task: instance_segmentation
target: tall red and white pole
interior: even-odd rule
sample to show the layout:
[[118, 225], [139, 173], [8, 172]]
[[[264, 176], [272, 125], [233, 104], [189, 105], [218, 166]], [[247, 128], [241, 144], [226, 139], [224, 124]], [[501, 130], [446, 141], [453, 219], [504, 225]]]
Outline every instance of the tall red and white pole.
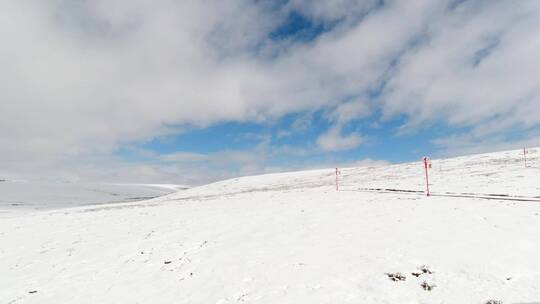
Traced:
[[528, 152], [526, 148], [523, 148], [523, 152], [524, 160], [525, 167], [527, 167], [527, 156]]
[[426, 186], [426, 196], [430, 196], [429, 184], [429, 180], [428, 171], [431, 167], [431, 163], [428, 157], [423, 157], [424, 166], [425, 168]]

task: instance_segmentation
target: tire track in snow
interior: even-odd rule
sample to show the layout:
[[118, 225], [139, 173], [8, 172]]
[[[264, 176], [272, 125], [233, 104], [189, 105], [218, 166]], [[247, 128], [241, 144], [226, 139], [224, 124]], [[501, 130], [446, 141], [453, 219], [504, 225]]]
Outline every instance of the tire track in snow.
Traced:
[[[470, 193], [456, 193], [450, 192], [438, 193], [430, 193], [431, 196], [449, 197], [466, 198], [475, 198], [493, 200], [515, 201], [528, 202], [540, 202], [540, 197], [531, 197], [515, 195], [501, 194], [492, 194]], [[395, 193], [417, 195], [425, 195], [425, 191], [415, 190], [402, 189], [380, 188], [359, 188], [355, 190], [339, 190], [342, 191], [357, 191], [364, 192], [385, 193], [390, 194]]]

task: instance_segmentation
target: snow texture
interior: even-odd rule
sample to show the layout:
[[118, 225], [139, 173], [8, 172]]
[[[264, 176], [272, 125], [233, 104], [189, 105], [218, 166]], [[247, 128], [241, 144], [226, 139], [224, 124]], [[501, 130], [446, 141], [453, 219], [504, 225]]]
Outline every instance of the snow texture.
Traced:
[[52, 181], [36, 181], [0, 179], [0, 217], [10, 213], [28, 212], [30, 210], [45, 210], [87, 205], [91, 205], [107, 203], [140, 201], [172, 193], [187, 188], [186, 186], [162, 184], [117, 184], [95, 183], [66, 182]]
[[0, 303], [336, 303], [512, 303], [540, 303], [540, 154], [533, 148], [528, 156], [530, 166], [525, 168], [520, 150], [432, 161], [431, 178], [432, 197], [424, 196], [424, 168], [421, 162], [388, 166], [341, 169], [341, 191], [335, 191], [335, 169], [275, 174], [234, 179], [194, 188], [150, 200], [132, 203], [110, 204], [11, 214], [0, 219]]

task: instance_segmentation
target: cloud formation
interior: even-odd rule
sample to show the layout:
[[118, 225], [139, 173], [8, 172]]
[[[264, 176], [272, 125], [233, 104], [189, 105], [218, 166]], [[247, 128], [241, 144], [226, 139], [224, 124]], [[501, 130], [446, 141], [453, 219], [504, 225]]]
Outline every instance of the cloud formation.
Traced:
[[[228, 0], [158, 0], [149, 2], [140, 0], [50, 1], [27, 0], [1, 2], [0, 33], [3, 41], [0, 50], [0, 165], [8, 171], [35, 171], [102, 157], [107, 158], [120, 146], [179, 132], [185, 127], [204, 127], [228, 121], [269, 122], [291, 113], [326, 110], [332, 126], [316, 141], [321, 148], [332, 151], [353, 148], [362, 143], [362, 134], [343, 135], [342, 126], [376, 112], [382, 113], [384, 119], [400, 116], [408, 117], [403, 129], [412, 131], [442, 122], [467, 134], [450, 134], [436, 142], [444, 148], [481, 142], [510, 130], [534, 131], [540, 123], [540, 21], [540, 2], [533, 0], [515, 2], [475, 0], [462, 1], [400, 0], [383, 1], [367, 0], [312, 1], [296, 0], [275, 4], [270, 1]], [[272, 34], [283, 26], [292, 11], [324, 30], [312, 40], [273, 39]], [[177, 154], [177, 162], [198, 161], [198, 155]], [[503, 135], [499, 143], [507, 143], [509, 139]]]
[[323, 134], [318, 138], [317, 143], [320, 148], [326, 151], [337, 151], [348, 150], [353, 149], [359, 146], [363, 141], [362, 137], [358, 133], [353, 133], [346, 135], [341, 134], [339, 127], [332, 127], [328, 132]]

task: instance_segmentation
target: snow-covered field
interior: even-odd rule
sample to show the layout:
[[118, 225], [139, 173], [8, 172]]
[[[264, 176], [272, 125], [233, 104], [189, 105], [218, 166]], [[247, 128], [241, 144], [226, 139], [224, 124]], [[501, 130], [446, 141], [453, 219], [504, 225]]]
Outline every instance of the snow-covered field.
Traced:
[[45, 181], [9, 180], [5, 179], [1, 179], [0, 184], [0, 217], [10, 213], [25, 213], [31, 210], [45, 210], [87, 205], [110, 203], [139, 201], [164, 195], [186, 188], [185, 186], [173, 185], [149, 184], [118, 184]]
[[421, 162], [372, 168], [350, 168], [341, 170], [341, 191], [335, 191], [335, 178], [333, 169], [238, 178], [194, 188], [147, 201], [28, 212], [0, 218], [0, 303], [362, 303], [487, 303], [490, 299], [508, 303], [540, 303], [540, 153], [534, 148], [529, 153], [530, 167], [524, 168], [520, 150], [434, 161], [430, 173], [433, 197], [422, 196], [425, 179]]

